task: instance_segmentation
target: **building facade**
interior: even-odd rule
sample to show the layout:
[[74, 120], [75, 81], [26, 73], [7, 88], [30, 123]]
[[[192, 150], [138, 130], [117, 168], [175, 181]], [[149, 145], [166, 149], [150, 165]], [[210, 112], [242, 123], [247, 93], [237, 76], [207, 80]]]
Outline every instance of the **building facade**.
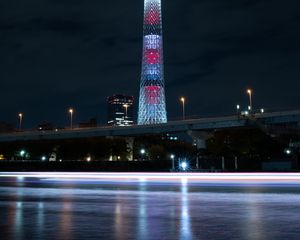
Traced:
[[116, 94], [118, 95], [114, 95], [107, 98], [108, 112], [107, 117], [108, 115], [107, 123], [108, 125], [115, 126], [129, 126], [134, 124], [133, 117], [133, 106], [134, 100], [133, 96], [128, 96], [120, 94]]

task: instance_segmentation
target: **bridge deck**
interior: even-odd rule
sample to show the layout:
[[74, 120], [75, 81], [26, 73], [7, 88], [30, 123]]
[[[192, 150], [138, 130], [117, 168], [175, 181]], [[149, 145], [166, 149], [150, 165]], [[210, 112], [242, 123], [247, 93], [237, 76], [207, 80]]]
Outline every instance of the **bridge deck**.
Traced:
[[231, 116], [208, 118], [193, 119], [169, 122], [164, 124], [148, 125], [136, 125], [124, 127], [118, 127], [106, 126], [90, 128], [81, 128], [69, 129], [54, 131], [28, 131], [3, 134], [0, 134], [0, 142], [35, 140], [50, 139], [60, 139], [83, 138], [91, 137], [112, 136], [134, 136], [152, 134], [158, 134], [182, 132], [193, 131], [204, 131], [221, 129], [243, 127], [251, 125], [254, 121], [258, 121], [262, 124], [268, 125], [277, 124], [297, 124], [300, 128], [300, 110], [294, 110], [296, 111], [278, 112], [257, 114], [246, 117], [247, 116]]

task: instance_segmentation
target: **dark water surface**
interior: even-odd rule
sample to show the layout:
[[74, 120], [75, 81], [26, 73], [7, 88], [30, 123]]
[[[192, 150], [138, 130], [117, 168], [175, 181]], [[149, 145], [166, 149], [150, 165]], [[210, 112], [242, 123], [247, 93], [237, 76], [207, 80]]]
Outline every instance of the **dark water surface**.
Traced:
[[219, 186], [190, 184], [186, 182], [175, 184], [136, 182], [103, 183], [75, 181], [71, 182], [57, 181], [46, 181], [42, 179], [18, 178], [0, 179], [0, 239], [124, 239], [186, 239], [240, 239], [267, 240], [300, 239], [300, 189], [296, 186], [283, 186], [279, 187], [263, 186]]

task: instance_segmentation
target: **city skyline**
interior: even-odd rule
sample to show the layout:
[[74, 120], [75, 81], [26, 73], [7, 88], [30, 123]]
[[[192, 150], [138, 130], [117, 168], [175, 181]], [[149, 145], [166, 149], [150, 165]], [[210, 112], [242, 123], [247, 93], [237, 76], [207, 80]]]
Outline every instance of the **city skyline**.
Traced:
[[[24, 112], [24, 127], [32, 127], [46, 120], [61, 125], [67, 125], [69, 120], [68, 109], [73, 106], [76, 111], [74, 117], [76, 122], [81, 122], [95, 116], [99, 119], [100, 124], [105, 122], [106, 104], [105, 100], [107, 96], [119, 93], [132, 95], [137, 99], [138, 94], [142, 43], [143, 1], [122, 2], [112, 3], [84, 3], [63, 1], [52, 3], [42, 2], [38, 7], [34, 1], [27, 2], [28, 8], [22, 8], [22, 2], [15, 1], [21, 6], [15, 9], [15, 3], [2, 3], [1, 8], [0, 42], [1, 84], [0, 120], [18, 124], [18, 112]], [[164, 32], [167, 111], [170, 118], [181, 118], [180, 96], [186, 96], [186, 115], [221, 115], [234, 113], [236, 104], [246, 107], [248, 103], [246, 89], [250, 86], [253, 90], [253, 108], [277, 109], [296, 108], [300, 106], [299, 87], [299, 34], [297, 30], [300, 21], [297, 11], [299, 4], [296, 0], [284, 5], [278, 1], [248, 1], [225, 3], [221, 1], [191, 1], [189, 5], [179, 0], [171, 2], [166, 0], [162, 2], [164, 14], [162, 19], [167, 27]]]

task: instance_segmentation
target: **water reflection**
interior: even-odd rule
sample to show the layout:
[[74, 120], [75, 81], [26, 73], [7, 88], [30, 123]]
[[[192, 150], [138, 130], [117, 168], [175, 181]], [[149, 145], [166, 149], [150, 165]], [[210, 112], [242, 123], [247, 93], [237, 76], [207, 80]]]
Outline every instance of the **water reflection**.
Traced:
[[184, 178], [180, 184], [166, 186], [147, 182], [146, 179], [128, 184], [116, 183], [108, 185], [79, 183], [66, 185], [62, 184], [48, 185], [41, 183], [32, 184], [24, 180], [23, 185], [19, 186], [18, 179], [15, 186], [3, 184], [0, 188], [0, 223], [2, 227], [1, 218], [7, 227], [0, 234], [0, 239], [90, 239], [140, 239], [179, 239], [183, 240], [202, 239], [242, 239], [257, 240], [270, 239], [274, 240], [289, 239], [299, 239], [298, 222], [300, 207], [299, 193], [295, 189], [282, 191], [277, 189], [275, 194], [261, 187], [256, 189], [252, 188], [205, 188], [193, 185]]
[[127, 227], [126, 215], [127, 217], [129, 214], [127, 205], [128, 203], [127, 199], [118, 194], [117, 193], [116, 200], [114, 214], [114, 233], [115, 237], [114, 238], [119, 240], [126, 239], [127, 239], [127, 235], [129, 230]]
[[115, 232], [115, 238], [118, 239], [124, 239], [122, 238], [123, 228], [123, 221], [122, 206], [118, 201], [115, 206], [115, 217], [114, 215], [115, 222], [114, 226]]
[[39, 202], [37, 205], [37, 220], [36, 218], [37, 226], [37, 235], [40, 236], [41, 239], [44, 239], [44, 233], [43, 235], [44, 229], [45, 213], [45, 209], [44, 204], [43, 202]]
[[24, 211], [23, 197], [24, 192], [22, 187], [19, 187], [14, 195], [11, 196], [12, 201], [16, 204], [10, 208], [10, 215], [13, 216], [14, 216], [14, 221], [12, 225], [13, 232], [14, 239], [22, 239], [23, 237], [23, 225], [24, 221], [23, 220]]
[[63, 196], [63, 204], [62, 209], [60, 213], [59, 220], [60, 231], [59, 232], [59, 239], [66, 239], [64, 240], [72, 239], [72, 227], [73, 229], [72, 223], [73, 211], [74, 213], [75, 209], [73, 209], [73, 205], [72, 201], [73, 199], [71, 195], [67, 194]]
[[[245, 207], [247, 212], [246, 213], [246, 218], [245, 225], [246, 223], [245, 229], [247, 229], [246, 235], [248, 240], [262, 240], [264, 239], [263, 234], [264, 222], [262, 218], [262, 212], [261, 205], [262, 203], [260, 199], [259, 201], [259, 195], [255, 192], [251, 194], [246, 198], [246, 203], [247, 205]], [[255, 190], [258, 191], [260, 190]]]
[[190, 216], [189, 207], [188, 187], [188, 183], [187, 179], [182, 179], [181, 188], [181, 216], [180, 239], [185, 240], [193, 239], [191, 228]]
[[17, 203], [16, 201], [15, 214], [15, 218], [14, 229], [15, 239], [22, 239], [23, 237], [23, 203], [18, 201]]
[[138, 239], [147, 239], [148, 233], [148, 224], [147, 220], [148, 214], [146, 204], [146, 199], [145, 195], [147, 190], [145, 181], [140, 181], [139, 185], [138, 200]]

